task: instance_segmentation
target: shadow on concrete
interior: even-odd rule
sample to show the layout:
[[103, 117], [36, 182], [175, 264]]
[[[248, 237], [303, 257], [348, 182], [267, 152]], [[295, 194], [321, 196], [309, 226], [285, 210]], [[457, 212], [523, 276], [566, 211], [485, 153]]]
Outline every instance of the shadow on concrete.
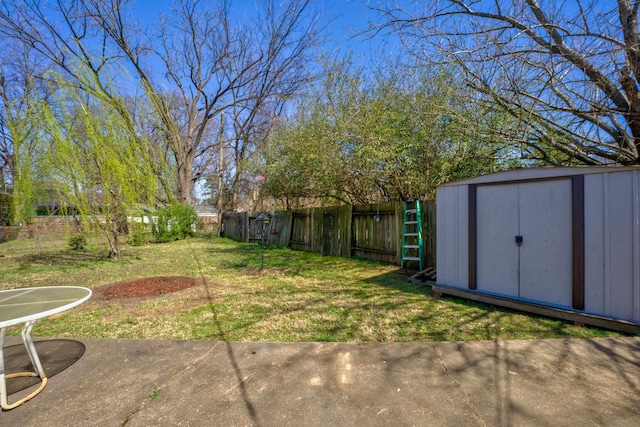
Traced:
[[[35, 347], [46, 375], [49, 378], [63, 371], [72, 365], [81, 358], [85, 351], [85, 345], [78, 341], [66, 339], [52, 339], [34, 342]], [[18, 372], [33, 372], [34, 370], [24, 345], [20, 344], [9, 346], [4, 349], [5, 362], [5, 370], [7, 374]], [[11, 395], [18, 392], [40, 383], [39, 377], [17, 377], [6, 380], [7, 388], [7, 394]]]
[[229, 345], [229, 341], [222, 327], [214, 305], [215, 299], [206, 277], [203, 273], [204, 269], [204, 265], [202, 261], [198, 256], [198, 252], [193, 250], [193, 255], [198, 267], [198, 273], [200, 274], [206, 293], [206, 297], [209, 303], [208, 306], [211, 310], [214, 325], [218, 332], [219, 340], [226, 342], [226, 348], [227, 356], [233, 368], [246, 409], [249, 416], [255, 426], [259, 426], [257, 413], [254, 405], [249, 398], [245, 381], [247, 377], [243, 374], [232, 346]]

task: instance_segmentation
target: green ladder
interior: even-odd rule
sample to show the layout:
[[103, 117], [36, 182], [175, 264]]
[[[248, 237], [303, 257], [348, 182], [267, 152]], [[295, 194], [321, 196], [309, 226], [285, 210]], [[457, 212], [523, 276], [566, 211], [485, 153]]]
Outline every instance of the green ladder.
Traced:
[[402, 269], [407, 261], [417, 262], [419, 266], [419, 271], [423, 271], [423, 265], [424, 261], [423, 250], [422, 225], [420, 203], [419, 199], [409, 199], [404, 202], [404, 222], [403, 231], [402, 254]]

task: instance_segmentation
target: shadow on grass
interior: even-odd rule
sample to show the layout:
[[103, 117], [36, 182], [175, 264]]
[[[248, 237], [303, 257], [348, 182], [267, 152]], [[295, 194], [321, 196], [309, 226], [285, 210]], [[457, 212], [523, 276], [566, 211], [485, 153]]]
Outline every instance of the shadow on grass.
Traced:
[[[417, 324], [426, 324], [431, 325], [432, 330], [427, 333], [434, 341], [452, 340], [452, 330], [456, 334], [460, 331], [464, 331], [474, 339], [481, 339], [490, 340], [503, 338], [510, 339], [534, 336], [538, 338], [556, 338], [575, 337], [577, 332], [568, 330], [574, 327], [573, 323], [559, 319], [512, 309], [452, 296], [440, 297], [434, 296], [430, 286], [409, 282], [406, 274], [401, 269], [367, 279], [366, 282], [407, 293], [422, 295], [427, 299], [447, 306], [447, 311], [455, 314], [452, 319], [445, 321], [440, 311], [431, 311], [425, 310], [414, 318]], [[585, 325], [582, 329], [585, 336], [599, 336], [626, 335], [622, 333]], [[438, 323], [444, 328], [438, 330]]]
[[[252, 302], [241, 304], [241, 314], [233, 311], [240, 307], [232, 301], [219, 300], [209, 308], [217, 312], [219, 338], [235, 340], [242, 337], [242, 329], [251, 336], [272, 338], [265, 334], [249, 330], [272, 317], [304, 325], [311, 322], [313, 331], [308, 333], [299, 326], [291, 330], [295, 340], [332, 341], [435, 341], [513, 339], [612, 336], [610, 331], [584, 327], [583, 332], [564, 321], [458, 298], [435, 298], [430, 287], [408, 281], [408, 273], [387, 264], [354, 258], [341, 258], [271, 246], [262, 247], [258, 244], [221, 244], [205, 249], [212, 265], [243, 275], [256, 276], [256, 285], [247, 296]], [[361, 324], [375, 330], [365, 333], [360, 332]], [[273, 332], [273, 338], [280, 341], [284, 335]], [[242, 316], [243, 322], [233, 321], [237, 316]]]
[[374, 266], [386, 265], [379, 262], [355, 257], [349, 258], [330, 256], [305, 251], [293, 250], [287, 247], [262, 245], [258, 243], [240, 244], [233, 242], [233, 244], [223, 244], [205, 249], [207, 254], [213, 256], [214, 263], [223, 268], [243, 268], [255, 270], [260, 269], [267, 271], [274, 271], [291, 276], [305, 276], [325, 272], [338, 273], [369, 265]]
[[109, 253], [107, 249], [103, 248], [92, 250], [70, 250], [66, 249], [62, 250], [42, 252], [24, 255], [18, 259], [21, 268], [26, 268], [39, 265], [56, 266], [82, 266], [99, 262], [109, 261]]
[[199, 272], [203, 282], [208, 304], [203, 308], [212, 314], [213, 326], [217, 331], [218, 339], [226, 343], [227, 356], [231, 364], [237, 379], [242, 397], [245, 407], [253, 422], [253, 425], [259, 426], [258, 419], [258, 415], [255, 407], [249, 395], [245, 381], [246, 378], [243, 373], [238, 362], [237, 357], [231, 345], [229, 345], [229, 339], [225, 330], [222, 325], [219, 312], [216, 310], [215, 305], [217, 298], [212, 292], [212, 288], [204, 274], [203, 275], [204, 264], [200, 258], [194, 253], [195, 258], [198, 265]]
[[397, 290], [408, 293], [424, 295], [431, 297], [432, 295], [431, 288], [426, 286], [414, 283], [408, 281], [408, 275], [405, 271], [398, 269], [394, 271], [366, 279], [365, 282]]

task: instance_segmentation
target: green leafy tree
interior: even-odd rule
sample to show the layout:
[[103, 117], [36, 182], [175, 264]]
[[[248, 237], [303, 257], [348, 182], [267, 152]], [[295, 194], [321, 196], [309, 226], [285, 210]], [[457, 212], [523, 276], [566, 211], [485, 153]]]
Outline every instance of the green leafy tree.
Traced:
[[18, 223], [28, 221], [33, 211], [33, 204], [42, 196], [40, 192], [44, 186], [35, 184], [42, 183], [42, 177], [37, 175], [37, 164], [39, 160], [39, 142], [43, 137], [41, 129], [38, 123], [48, 96], [47, 89], [41, 78], [42, 66], [34, 58], [33, 49], [19, 45], [4, 44], [3, 48], [4, 54], [0, 61], [0, 190], [13, 192], [10, 222]]
[[428, 198], [433, 197], [436, 186], [449, 181], [488, 172], [500, 166], [500, 157], [505, 155], [503, 142], [487, 132], [488, 123], [486, 112], [460, 101], [465, 88], [454, 75], [444, 70], [435, 69], [427, 73], [418, 73], [412, 68], [396, 64], [369, 74], [346, 61], [331, 65], [319, 85], [300, 102], [296, 115], [281, 123], [263, 154], [266, 192], [290, 207], [298, 206], [300, 201], [322, 200], [332, 203], [366, 203], [415, 197]]
[[[166, 179], [165, 170], [157, 175], [171, 201], [173, 196], [181, 202], [191, 203], [195, 183], [210, 173], [229, 176], [228, 185], [234, 197], [242, 190], [245, 164], [271, 122], [271, 115], [280, 112], [286, 99], [299, 90], [309, 79], [309, 68], [318, 39], [318, 7], [309, 0], [262, 1], [256, 6], [254, 22], [239, 22], [230, 1], [174, 0], [170, 12], [154, 19], [153, 28], [146, 28], [134, 14], [129, 0], [60, 0], [52, 2], [23, 0], [0, 3], [0, 34], [15, 43], [31, 46], [77, 86], [90, 92], [100, 84], [110, 85], [109, 80], [102, 81], [104, 67], [115, 62], [130, 70], [135, 81], [128, 89], [135, 88], [153, 113], [147, 124], [148, 136], [167, 150], [162, 157], [172, 162], [173, 179]], [[215, 171], [220, 143], [232, 154], [226, 159], [226, 171]], [[86, 78], [76, 73], [77, 62], [98, 78], [85, 88]], [[228, 115], [228, 137], [220, 141], [218, 137], [224, 111]]]
[[[84, 88], [91, 87], [92, 91], [80, 90], [75, 84], [70, 84], [60, 76], [56, 76], [57, 89], [54, 101], [45, 109], [44, 126], [50, 138], [47, 142], [44, 167], [57, 186], [62, 201], [79, 212], [84, 223], [89, 227], [95, 227], [103, 232], [109, 243], [111, 254], [115, 259], [120, 259], [122, 235], [127, 233], [127, 221], [130, 216], [139, 213], [141, 204], [153, 204], [158, 190], [157, 175], [150, 157], [153, 150], [148, 140], [137, 134], [122, 99], [114, 95], [108, 86], [104, 86], [105, 76], [99, 78], [93, 73], [79, 65], [75, 69], [77, 78], [83, 79]], [[109, 69], [104, 69], [103, 73], [108, 73]]]
[[191, 237], [195, 234], [195, 227], [199, 218], [194, 208], [189, 205], [177, 203], [159, 211], [157, 222], [154, 228], [154, 233], [157, 243], [167, 242], [175, 240], [180, 240]]

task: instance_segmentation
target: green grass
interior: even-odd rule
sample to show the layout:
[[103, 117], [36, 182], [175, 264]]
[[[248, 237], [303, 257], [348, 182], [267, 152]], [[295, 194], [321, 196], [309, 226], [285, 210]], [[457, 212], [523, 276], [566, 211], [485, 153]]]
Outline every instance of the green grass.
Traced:
[[454, 298], [435, 298], [429, 289], [410, 283], [398, 267], [363, 260], [329, 257], [281, 248], [268, 247], [264, 252], [264, 268], [261, 269], [262, 250], [258, 244], [243, 244], [224, 239], [190, 239], [178, 242], [123, 248], [123, 261], [117, 262], [106, 258], [104, 249], [99, 246], [83, 251], [73, 251], [61, 247], [48, 250], [6, 252], [0, 263], [0, 289], [34, 286], [61, 285], [78, 285], [92, 288], [132, 278], [166, 275], [194, 276], [200, 279], [199, 285], [176, 293], [141, 299], [104, 299], [96, 298], [69, 312], [39, 321], [33, 331], [36, 336], [55, 336], [217, 340], [234, 341], [298, 341], [378, 342], [449, 341], [583, 337], [614, 337], [620, 333], [589, 327], [579, 327], [561, 321]]

